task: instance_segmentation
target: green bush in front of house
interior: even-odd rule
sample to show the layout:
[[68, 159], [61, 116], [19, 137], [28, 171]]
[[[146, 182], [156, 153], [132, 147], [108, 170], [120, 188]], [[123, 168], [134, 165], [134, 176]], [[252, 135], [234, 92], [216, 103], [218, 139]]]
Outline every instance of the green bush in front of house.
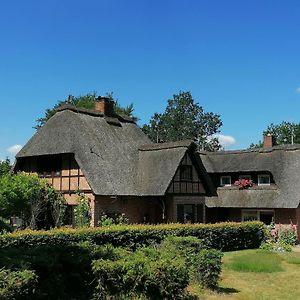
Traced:
[[95, 292], [96, 299], [107, 299], [107, 297], [128, 297], [125, 299], [131, 299], [137, 297], [144, 297], [147, 299], [180, 299], [185, 293], [185, 289], [189, 283], [189, 272], [185, 265], [185, 260], [179, 254], [175, 260], [172, 256], [167, 255], [162, 251], [152, 248], [142, 248], [123, 257], [117, 260], [104, 260], [102, 259], [93, 261], [92, 266], [93, 272], [97, 281]]
[[37, 277], [34, 272], [29, 270], [11, 271], [12, 270], [2, 268], [0, 271], [0, 299], [5, 300], [19, 300], [32, 299], [34, 294], [37, 283]]
[[[0, 249], [0, 269], [4, 268], [2, 274], [0, 271], [0, 292], [4, 295], [1, 299], [105, 299], [112, 297], [131, 299], [135, 297], [143, 297], [143, 299], [180, 299], [187, 293], [186, 288], [196, 278], [202, 286], [214, 287], [217, 283], [219, 274], [215, 271], [221, 269], [221, 252], [214, 249], [203, 249], [199, 247], [202, 242], [193, 237], [175, 237], [160, 245], [145, 247], [133, 251], [108, 244], [100, 246], [87, 241], [70, 245], [49, 245]], [[185, 250], [182, 246], [185, 242], [187, 246]], [[172, 250], [177, 249], [182, 249], [177, 252]]]
[[13, 247], [28, 247], [46, 245], [67, 245], [76, 242], [90, 241], [98, 245], [111, 244], [115, 246], [127, 247], [133, 249], [154, 244], [158, 244], [168, 236], [180, 236], [178, 237], [192, 236], [201, 239], [202, 243], [208, 247], [218, 249], [224, 251], [231, 251], [245, 249], [258, 248], [263, 240], [265, 233], [263, 223], [259, 222], [245, 222], [241, 223], [225, 222], [227, 223], [209, 224], [172, 224], [150, 225], [118, 225], [96, 228], [81, 228], [75, 229], [67, 228], [55, 229], [47, 231], [37, 231], [27, 230], [4, 234], [0, 235], [0, 248]]

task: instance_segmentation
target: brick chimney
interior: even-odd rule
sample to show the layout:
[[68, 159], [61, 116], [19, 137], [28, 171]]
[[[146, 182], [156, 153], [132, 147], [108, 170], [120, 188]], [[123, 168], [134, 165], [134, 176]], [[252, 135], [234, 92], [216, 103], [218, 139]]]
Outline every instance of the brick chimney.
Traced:
[[273, 135], [269, 134], [268, 134], [264, 136], [263, 139], [263, 148], [270, 148], [274, 146], [275, 146], [275, 137]]
[[95, 104], [95, 111], [100, 112], [107, 116], [113, 116], [114, 112], [114, 107], [115, 103], [114, 102], [110, 97], [100, 96], [98, 97], [97, 98]]

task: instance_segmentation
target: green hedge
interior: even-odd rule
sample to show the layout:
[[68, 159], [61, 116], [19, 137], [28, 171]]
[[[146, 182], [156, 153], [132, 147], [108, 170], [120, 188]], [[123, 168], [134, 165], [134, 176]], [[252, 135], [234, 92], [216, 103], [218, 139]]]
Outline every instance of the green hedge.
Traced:
[[34, 231], [28, 230], [0, 235], [0, 248], [17, 247], [27, 247], [47, 245], [67, 245], [74, 242], [90, 241], [98, 245], [111, 244], [114, 246], [128, 247], [132, 249], [136, 249], [140, 246], [145, 246], [161, 242], [166, 237], [170, 235], [179, 236], [193, 236], [201, 239], [203, 243], [209, 247], [215, 248], [224, 251], [229, 251], [254, 248], [259, 247], [264, 238], [264, 230], [263, 223], [259, 222], [243, 222], [241, 223], [228, 222], [224, 223], [210, 224], [172, 224], [150, 225], [117, 225], [106, 227], [91, 228], [73, 229], [69, 228], [55, 229], [47, 231]]

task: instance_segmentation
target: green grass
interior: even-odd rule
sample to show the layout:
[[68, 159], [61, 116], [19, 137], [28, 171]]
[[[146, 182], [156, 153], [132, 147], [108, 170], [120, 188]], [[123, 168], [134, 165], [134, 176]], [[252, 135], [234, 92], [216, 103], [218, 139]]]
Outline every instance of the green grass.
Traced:
[[242, 251], [228, 252], [224, 254], [223, 261], [223, 266], [219, 288], [214, 291], [201, 289], [196, 283], [189, 286], [189, 290], [194, 299], [213, 300], [271, 300], [296, 300], [300, 299], [300, 252], [284, 253], [265, 253], [260, 250], [244, 250]]
[[300, 265], [300, 253], [298, 252], [299, 253], [293, 252], [289, 253], [284, 253], [279, 255], [285, 260], [283, 261], [285, 261], [290, 264], [293, 264]]
[[242, 255], [236, 255], [227, 263], [226, 267], [235, 271], [243, 272], [270, 273], [283, 271], [281, 264], [283, 258], [279, 255], [277, 253], [273, 253], [264, 251], [257, 250], [256, 252], [249, 252]]

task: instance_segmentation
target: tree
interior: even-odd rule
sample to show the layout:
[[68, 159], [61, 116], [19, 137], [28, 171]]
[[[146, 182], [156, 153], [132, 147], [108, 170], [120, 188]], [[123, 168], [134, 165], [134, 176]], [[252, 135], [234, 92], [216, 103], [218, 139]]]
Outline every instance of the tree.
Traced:
[[154, 142], [168, 142], [186, 139], [195, 139], [195, 141], [198, 145], [200, 149], [211, 151], [219, 150], [221, 147], [217, 138], [213, 137], [213, 135], [219, 132], [219, 128], [223, 125], [219, 115], [209, 112], [204, 112], [203, 108], [197, 103], [194, 100], [190, 92], [179, 92], [179, 94], [173, 96], [173, 98], [168, 100], [168, 103], [165, 112], [161, 114], [155, 113], [151, 118], [149, 124], [145, 124], [142, 129], [149, 137]]
[[6, 160], [2, 161], [0, 161], [0, 177], [4, 175], [9, 173], [11, 169], [11, 164], [9, 159], [7, 158]]
[[46, 182], [48, 181], [40, 179], [36, 174], [17, 173], [19, 174], [6, 174], [0, 178], [0, 216], [4, 218], [10, 218], [11, 216], [15, 216], [19, 217], [23, 220], [24, 226], [28, 226], [33, 229], [56, 227], [61, 223], [66, 205], [65, 198]]
[[[69, 100], [74, 105], [79, 108], [94, 109], [95, 102], [97, 98], [97, 94], [96, 92], [92, 92], [85, 95], [81, 95], [76, 97], [71, 97], [70, 96], [68, 100], [59, 101], [55, 104], [53, 108], [46, 109], [44, 116], [38, 119], [37, 120], [37, 124], [34, 129], [38, 129], [44, 125], [47, 121], [49, 119], [55, 114], [57, 108], [61, 105], [68, 102]], [[133, 115], [134, 110], [133, 103], [132, 103], [125, 107], [120, 106], [117, 100], [115, 100], [115, 110], [116, 114], [128, 116], [131, 117], [136, 123], [139, 119]], [[107, 96], [113, 99], [113, 93], [109, 93]]]
[[[295, 123], [283, 121], [279, 124], [277, 124], [271, 123], [263, 132], [263, 136], [270, 134], [274, 136], [277, 145], [285, 144], [300, 143], [300, 123]], [[260, 142], [256, 144], [252, 143], [249, 148], [261, 148], [263, 145], [262, 141], [258, 141]]]

